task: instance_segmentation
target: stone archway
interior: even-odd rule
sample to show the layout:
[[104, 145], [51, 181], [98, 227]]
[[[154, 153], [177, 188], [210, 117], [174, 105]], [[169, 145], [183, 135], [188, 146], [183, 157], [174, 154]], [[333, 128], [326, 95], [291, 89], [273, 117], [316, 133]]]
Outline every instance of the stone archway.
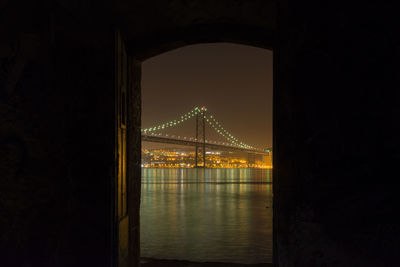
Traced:
[[[398, 266], [399, 229], [397, 184], [399, 135], [398, 118], [400, 118], [398, 80], [399, 42], [396, 3], [357, 5], [321, 4], [317, 1], [304, 3], [296, 0], [264, 1], [233, 0], [81, 1], [62, 0], [37, 2], [19, 0], [5, 2], [1, 5], [0, 76], [0, 110], [2, 120], [0, 138], [1, 155], [17, 155], [8, 153], [22, 144], [26, 153], [21, 162], [10, 164], [14, 159], [0, 162], [2, 195], [0, 224], [5, 234], [0, 237], [0, 252], [6, 266], [62, 266], [81, 265], [110, 266], [112, 261], [112, 187], [114, 160], [115, 86], [114, 27], [120, 28], [128, 44], [128, 52], [142, 59], [189, 43], [212, 41], [229, 32], [224, 40], [259, 45], [259, 36], [273, 36], [275, 89], [274, 94], [274, 175], [280, 179], [274, 184], [275, 200], [275, 240], [274, 261], [281, 266]], [[235, 36], [236, 28], [256, 29], [258, 37]], [[139, 81], [140, 68], [136, 67], [135, 82]], [[10, 140], [22, 140], [15, 147]], [[196, 31], [202, 39], [190, 34]]]
[[[131, 114], [136, 114], [140, 116], [141, 98], [140, 96], [141, 62], [153, 56], [181, 47], [192, 44], [225, 42], [241, 44], [268, 49], [273, 49], [273, 30], [260, 27], [236, 24], [232, 25], [221, 23], [208, 23], [189, 25], [185, 29], [180, 29], [170, 32], [159, 32], [153, 36], [150, 34], [143, 40], [126, 40], [127, 47], [132, 61], [135, 65], [130, 74], [135, 79], [132, 79], [131, 88], [132, 95], [134, 99], [133, 103], [129, 104], [131, 108]], [[129, 262], [135, 264], [131, 266], [138, 266], [139, 262], [140, 252], [139, 225], [140, 227], [139, 212], [140, 190], [140, 159], [140, 155], [136, 152], [140, 150], [140, 131], [140, 118], [131, 117], [131, 123], [129, 127], [131, 133], [136, 133], [128, 137], [133, 141], [128, 141], [128, 164], [130, 189], [129, 194], [129, 218], [130, 239], [129, 250]], [[130, 158], [129, 153], [132, 155]]]

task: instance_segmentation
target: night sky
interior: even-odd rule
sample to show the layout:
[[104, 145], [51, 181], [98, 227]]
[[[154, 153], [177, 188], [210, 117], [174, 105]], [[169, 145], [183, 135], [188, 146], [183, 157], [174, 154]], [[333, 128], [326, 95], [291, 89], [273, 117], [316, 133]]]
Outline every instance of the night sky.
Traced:
[[[241, 141], [249, 145], [266, 148], [272, 146], [272, 86], [273, 82], [272, 65], [272, 51], [248, 46], [225, 43], [221, 44], [205, 44], [188, 46], [171, 51], [149, 59], [142, 63], [142, 128], [155, 126], [168, 121], [176, 119], [196, 106], [206, 106], [209, 113], [213, 114], [223, 126]], [[189, 136], [195, 136], [195, 120], [187, 122], [175, 130], [170, 129], [167, 133]], [[213, 139], [218, 138], [208, 131], [208, 138]]]

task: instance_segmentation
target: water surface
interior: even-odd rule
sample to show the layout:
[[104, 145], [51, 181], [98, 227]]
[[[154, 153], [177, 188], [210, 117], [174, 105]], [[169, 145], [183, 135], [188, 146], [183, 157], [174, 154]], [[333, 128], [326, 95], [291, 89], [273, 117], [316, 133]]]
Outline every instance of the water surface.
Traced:
[[271, 170], [248, 169], [164, 169], [142, 168], [141, 224], [141, 257], [147, 257], [165, 259], [175, 259], [195, 261], [205, 261], [247, 263], [260, 263], [272, 261], [272, 181]]

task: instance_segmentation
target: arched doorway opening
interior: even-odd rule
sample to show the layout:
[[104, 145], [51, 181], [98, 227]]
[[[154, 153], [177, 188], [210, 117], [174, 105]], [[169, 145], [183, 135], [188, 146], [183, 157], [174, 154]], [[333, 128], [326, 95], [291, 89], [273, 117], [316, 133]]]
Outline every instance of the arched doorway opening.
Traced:
[[126, 235], [129, 231], [129, 243], [125, 243], [126, 248], [124, 253], [132, 266], [138, 266], [140, 254], [139, 238], [140, 226], [139, 216], [140, 204], [140, 181], [141, 177], [140, 172], [141, 167], [140, 162], [140, 131], [141, 125], [140, 121], [141, 107], [140, 87], [141, 83], [141, 62], [152, 57], [177, 48], [192, 44], [230, 42], [228, 43], [244, 44], [271, 50], [273, 46], [273, 32], [269, 29], [239, 25], [228, 25], [215, 23], [192, 26], [185, 29], [173, 32], [166, 32], [160, 35], [147, 37], [140, 42], [136, 42], [127, 38], [124, 42], [129, 55], [128, 66], [127, 71], [130, 77], [127, 94], [128, 98], [127, 109], [128, 118], [127, 145], [127, 190], [129, 194], [127, 197], [129, 221], [123, 231]]
[[[272, 51], [248, 46], [228, 43], [188, 45], [142, 62], [142, 181], [141, 204], [141, 257], [150, 258], [233, 263], [267, 263], [272, 261], [272, 186], [270, 153], [264, 153], [272, 144]], [[198, 104], [207, 106], [203, 113], [205, 119], [204, 132], [201, 128], [197, 138], [200, 144], [202, 137], [207, 142], [206, 153], [194, 147], [195, 134], [202, 119], [195, 115], [196, 110], [183, 114]]]

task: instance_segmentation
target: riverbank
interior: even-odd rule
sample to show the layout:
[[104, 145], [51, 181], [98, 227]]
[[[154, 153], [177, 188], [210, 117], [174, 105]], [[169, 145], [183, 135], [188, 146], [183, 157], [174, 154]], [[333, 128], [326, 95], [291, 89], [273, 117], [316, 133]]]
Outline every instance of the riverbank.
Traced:
[[250, 264], [223, 263], [215, 262], [195, 262], [180, 260], [171, 260], [157, 259], [145, 258], [141, 258], [141, 266], [146, 267], [232, 267], [270, 267], [274, 266], [270, 263]]

